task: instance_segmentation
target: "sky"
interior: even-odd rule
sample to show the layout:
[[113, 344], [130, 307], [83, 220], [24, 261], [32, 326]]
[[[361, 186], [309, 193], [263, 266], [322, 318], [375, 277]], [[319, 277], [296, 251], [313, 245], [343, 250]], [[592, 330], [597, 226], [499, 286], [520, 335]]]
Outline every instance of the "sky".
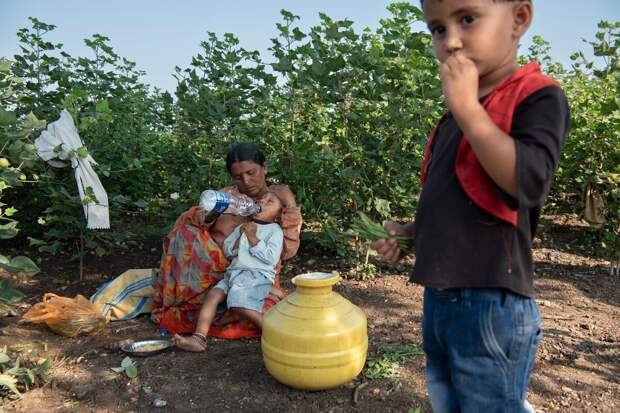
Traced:
[[[19, 49], [16, 33], [19, 28], [29, 26], [29, 16], [58, 27], [48, 35], [49, 41], [62, 43], [64, 50], [73, 56], [91, 56], [83, 41], [96, 33], [109, 37], [110, 43], [117, 54], [137, 63], [137, 68], [147, 72], [143, 82], [173, 92], [177, 82], [172, 76], [175, 66], [188, 67], [192, 57], [200, 51], [200, 42], [207, 39], [207, 32], [212, 31], [220, 35], [229, 31], [239, 38], [241, 46], [248, 50], [259, 50], [265, 62], [272, 62], [268, 49], [271, 45], [270, 39], [277, 36], [276, 22], [281, 22], [280, 9], [286, 9], [301, 17], [299, 24], [303, 31], [319, 22], [319, 12], [323, 12], [334, 19], [350, 18], [353, 22], [357, 33], [366, 27], [377, 28], [381, 19], [391, 15], [385, 8], [392, 1], [384, 0], [237, 0], [220, 1], [206, 0], [179, 0], [175, 2], [159, 0], [109, 0], [96, 2], [80, 0], [0, 0], [0, 56], [11, 58]], [[569, 55], [578, 50], [589, 51], [590, 47], [582, 39], [593, 40], [599, 20], [620, 21], [620, 0], [534, 0], [534, 22], [522, 42], [521, 51], [526, 52], [533, 35], [540, 35], [551, 44], [551, 56], [565, 65], [570, 65]]]

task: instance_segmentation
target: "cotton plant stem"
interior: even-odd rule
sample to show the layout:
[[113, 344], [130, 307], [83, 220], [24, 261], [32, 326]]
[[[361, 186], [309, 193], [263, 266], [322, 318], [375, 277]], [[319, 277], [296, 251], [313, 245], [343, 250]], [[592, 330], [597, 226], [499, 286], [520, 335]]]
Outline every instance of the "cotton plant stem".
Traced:
[[80, 282], [83, 281], [84, 263], [84, 243], [83, 230], [80, 230], [80, 263], [79, 276]]

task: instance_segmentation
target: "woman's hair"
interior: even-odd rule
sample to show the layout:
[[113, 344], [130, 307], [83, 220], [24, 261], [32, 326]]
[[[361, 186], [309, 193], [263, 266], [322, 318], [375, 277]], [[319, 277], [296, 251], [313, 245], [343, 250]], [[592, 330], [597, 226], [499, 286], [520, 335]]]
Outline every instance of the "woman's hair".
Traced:
[[226, 159], [226, 167], [229, 174], [231, 173], [231, 168], [234, 163], [245, 161], [251, 161], [261, 166], [265, 163], [265, 157], [257, 145], [250, 143], [242, 143], [234, 145], [230, 148], [227, 154]]

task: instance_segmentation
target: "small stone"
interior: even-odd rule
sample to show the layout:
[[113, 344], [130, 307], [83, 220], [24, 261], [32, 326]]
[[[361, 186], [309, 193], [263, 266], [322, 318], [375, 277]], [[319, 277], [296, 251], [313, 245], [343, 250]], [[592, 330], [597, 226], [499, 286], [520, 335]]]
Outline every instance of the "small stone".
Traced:
[[581, 323], [579, 324], [580, 328], [587, 330], [590, 330], [591, 327], [587, 324], [585, 323]]
[[132, 403], [136, 403], [138, 402], [138, 398], [136, 397], [131, 397], [131, 399], [130, 399]]
[[153, 401], [153, 406], [157, 408], [165, 407], [167, 404], [168, 403], [164, 400], [158, 398]]
[[147, 395], [152, 393], [153, 391], [151, 387], [146, 385], [145, 384], [142, 388], [142, 390], [143, 390], [146, 395], [147, 393]]

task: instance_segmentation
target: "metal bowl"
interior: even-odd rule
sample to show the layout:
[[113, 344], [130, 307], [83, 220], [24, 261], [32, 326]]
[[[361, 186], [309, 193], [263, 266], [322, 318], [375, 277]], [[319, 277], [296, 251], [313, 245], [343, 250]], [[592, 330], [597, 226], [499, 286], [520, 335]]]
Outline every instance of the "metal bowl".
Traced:
[[[140, 341], [124, 344], [120, 348], [123, 352], [128, 353], [134, 356], [143, 357], [149, 356], [161, 353], [169, 349], [173, 344], [168, 340], [146, 340], [144, 341]], [[155, 349], [148, 349], [151, 347], [158, 347]]]

